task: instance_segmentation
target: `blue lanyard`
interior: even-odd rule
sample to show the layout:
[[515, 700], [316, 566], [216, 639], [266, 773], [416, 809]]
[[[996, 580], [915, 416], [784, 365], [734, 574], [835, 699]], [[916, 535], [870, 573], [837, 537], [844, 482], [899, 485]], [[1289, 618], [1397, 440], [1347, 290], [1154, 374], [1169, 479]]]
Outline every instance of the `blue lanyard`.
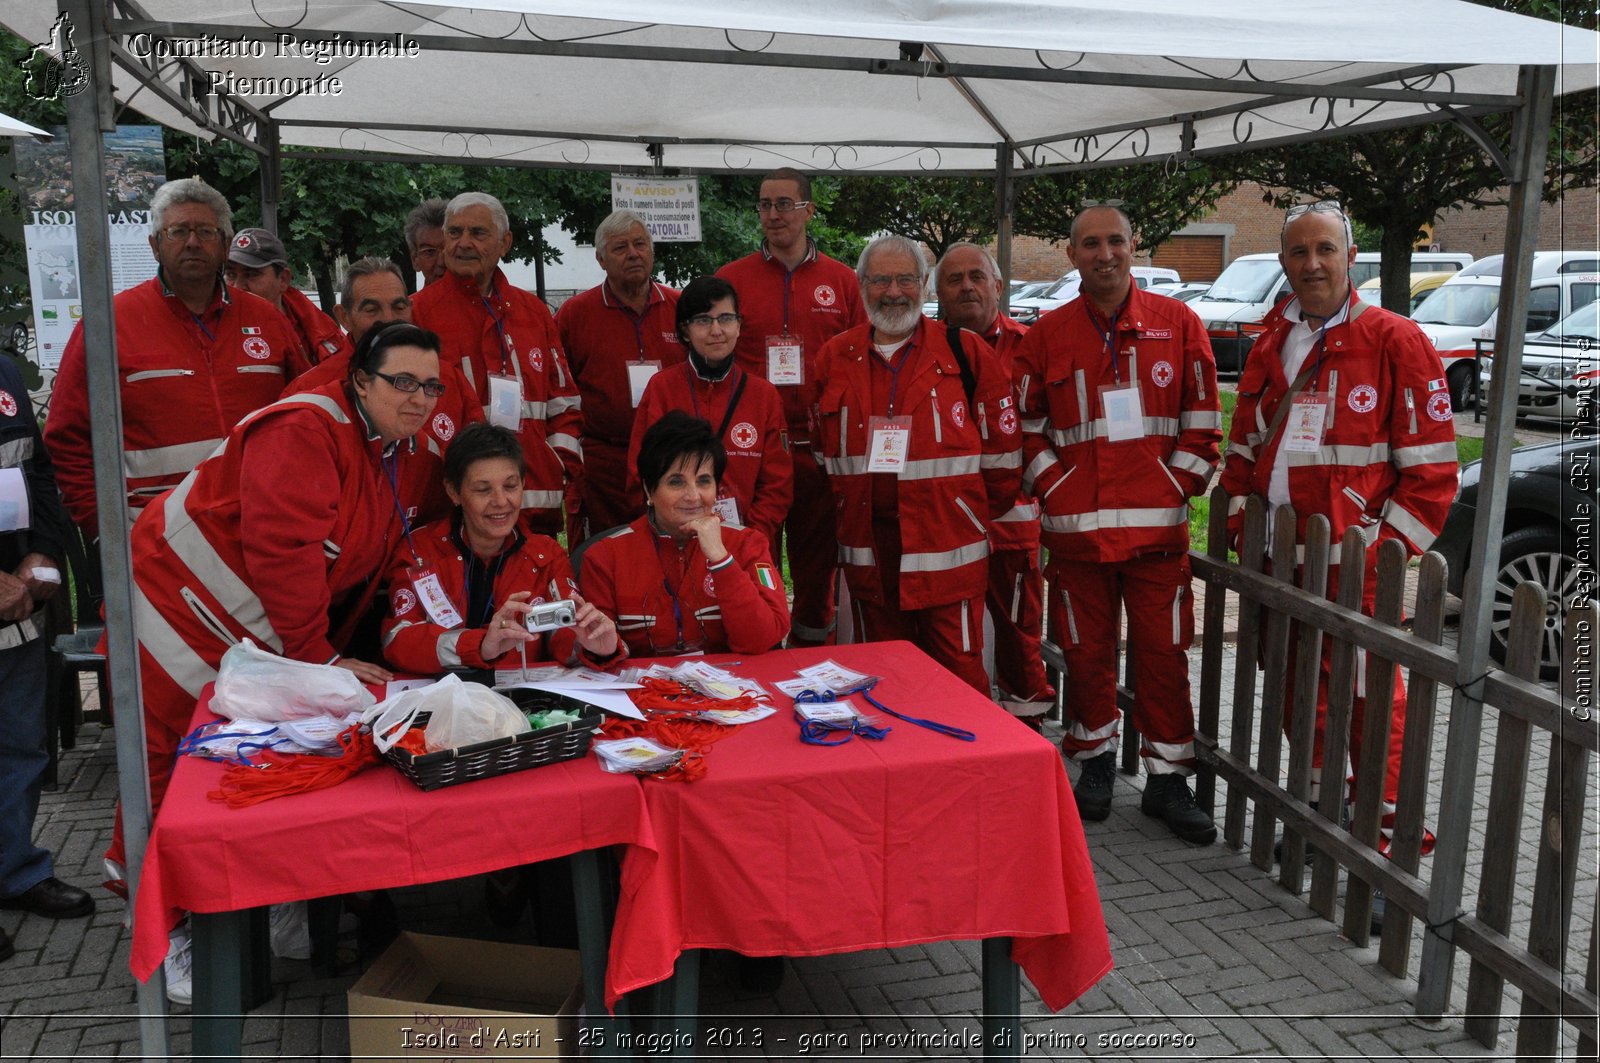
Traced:
[[[182, 739], [177, 750], [177, 755], [193, 755], [220, 762], [254, 767], [258, 766], [247, 757], [247, 751], [264, 752], [288, 741], [287, 737], [270, 738], [279, 732], [280, 728], [276, 726], [259, 734], [248, 732], [233, 732], [222, 729], [222, 721], [218, 720], [197, 727]], [[217, 739], [257, 739], [253, 741], [241, 741], [238, 745], [234, 756], [221, 756], [207, 750], [205, 742]]]
[[[391, 495], [396, 512], [400, 520], [403, 532], [414, 559], [419, 566], [422, 564], [420, 557], [415, 548], [412, 538], [408, 519], [398, 497], [397, 472], [399, 457], [397, 450], [381, 455], [380, 461], [387, 475], [387, 482], [391, 489]], [[391, 456], [394, 460], [391, 465]], [[397, 447], [398, 443], [391, 446]]]
[[[905, 367], [915, 343], [914, 333], [896, 353], [898, 360], [898, 366], [893, 356], [885, 361], [891, 376], [891, 389], [888, 404], [888, 417], [893, 418], [895, 411], [899, 372]], [[875, 328], [869, 336], [869, 341], [875, 340]]]
[[[508, 360], [507, 349], [508, 343], [502, 317], [496, 310], [487, 296], [481, 296], [484, 308], [489, 315], [496, 329], [500, 347], [500, 369], [501, 375], [510, 375], [508, 368], [508, 362], [515, 368], [514, 351]], [[491, 295], [497, 295], [497, 287], [491, 283]]]
[[[796, 710], [795, 716], [800, 723], [800, 739], [807, 744], [826, 746], [837, 746], [845, 744], [858, 734], [865, 738], [881, 741], [890, 733], [892, 727], [877, 727], [854, 715], [848, 723], [833, 722], [807, 718]], [[837, 695], [831, 691], [819, 691], [801, 690], [794, 699], [796, 705], [807, 703], [819, 704], [839, 701]], [[840, 737], [829, 739], [827, 735], [835, 733]]]
[[1095, 313], [1091, 310], [1089, 316], [1092, 323], [1102, 338], [1105, 350], [1109, 357], [1115, 382], [1120, 386], [1120, 368], [1117, 360], [1116, 339], [1116, 329], [1120, 317], [1121, 307], [1111, 316], [1108, 329], [1102, 329]]
[[205, 336], [209, 342], [215, 343], [216, 338], [204, 322], [202, 315], [191, 313], [192, 319], [196, 325]]
[[913, 717], [897, 712], [873, 697], [870, 685], [859, 691], [866, 700], [877, 709], [900, 720], [958, 739], [970, 742], [975, 741], [976, 735], [972, 732], [964, 729], [930, 720]]

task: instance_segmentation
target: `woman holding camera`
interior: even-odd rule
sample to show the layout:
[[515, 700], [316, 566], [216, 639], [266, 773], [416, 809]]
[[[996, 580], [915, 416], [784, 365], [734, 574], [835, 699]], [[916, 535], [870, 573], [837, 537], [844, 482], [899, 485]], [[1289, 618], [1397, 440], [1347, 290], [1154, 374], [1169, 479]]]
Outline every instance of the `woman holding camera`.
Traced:
[[[390, 614], [382, 626], [384, 656], [398, 670], [427, 675], [453, 668], [491, 669], [523, 660], [517, 648], [526, 646], [528, 660], [607, 667], [624, 658], [613, 621], [577, 594], [568, 557], [554, 539], [528, 531], [519, 523], [525, 461], [519, 441], [510, 430], [480, 422], [465, 426], [452, 441], [445, 455], [445, 490], [455, 509], [451, 515], [412, 532], [392, 556], [389, 571]], [[573, 600], [576, 624], [531, 633], [526, 619], [536, 606], [564, 599]]]
[[715, 508], [728, 455], [707, 421], [673, 409], [642, 434], [635, 471], [646, 492], [647, 514], [619, 531], [585, 544], [579, 581], [591, 603], [617, 620], [617, 630], [634, 656], [662, 656], [704, 652], [761, 653], [778, 645], [788, 632], [790, 621], [784, 586], [769, 558], [767, 538], [758, 531], [723, 524]]

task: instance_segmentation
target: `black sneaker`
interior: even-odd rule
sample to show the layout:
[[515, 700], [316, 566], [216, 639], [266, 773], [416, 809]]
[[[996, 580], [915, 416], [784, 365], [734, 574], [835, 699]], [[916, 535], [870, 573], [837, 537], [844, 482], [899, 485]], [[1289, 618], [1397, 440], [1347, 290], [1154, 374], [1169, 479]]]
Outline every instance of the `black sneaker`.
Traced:
[[1073, 789], [1081, 820], [1092, 822], [1104, 821], [1109, 817], [1115, 771], [1115, 751], [1108, 751], [1083, 761], [1080, 777]]
[[1173, 773], [1150, 775], [1141, 800], [1141, 810], [1144, 814], [1162, 819], [1173, 833], [1182, 840], [1196, 844], [1210, 844], [1216, 840], [1216, 827], [1211, 817], [1198, 808], [1184, 776]]

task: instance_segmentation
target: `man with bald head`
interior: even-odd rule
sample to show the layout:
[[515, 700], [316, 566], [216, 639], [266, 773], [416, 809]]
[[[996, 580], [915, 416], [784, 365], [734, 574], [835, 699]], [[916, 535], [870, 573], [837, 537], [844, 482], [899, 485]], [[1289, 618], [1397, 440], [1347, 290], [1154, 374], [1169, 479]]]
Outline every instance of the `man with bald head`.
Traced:
[[1130, 275], [1136, 241], [1126, 213], [1110, 205], [1080, 210], [1072, 225], [1070, 255], [1082, 278], [1079, 297], [1044, 316], [1024, 338], [1017, 353], [1017, 384], [1023, 410], [1024, 488], [1043, 503], [1042, 538], [1050, 552], [1051, 630], [1067, 661], [1071, 720], [1062, 748], [1083, 767], [1074, 791], [1082, 818], [1100, 821], [1110, 816], [1118, 732], [1116, 658], [1120, 611], [1126, 612], [1129, 650], [1139, 664], [1132, 711], [1148, 776], [1140, 810], [1163, 821], [1180, 839], [1202, 845], [1215, 840], [1215, 823], [1196, 804], [1186, 781], [1194, 766], [1194, 715], [1189, 686], [1187, 652], [1194, 631], [1188, 559], [1188, 499], [1205, 491], [1218, 459], [1221, 425], [1213, 359], [1204, 326], [1186, 304], [1136, 288]]
[[485, 193], [467, 192], [453, 198], [445, 209], [444, 250], [448, 276], [418, 292], [413, 301], [413, 323], [436, 332], [442, 341], [441, 366], [459, 367], [488, 420], [518, 433], [526, 457], [522, 511], [532, 530], [555, 537], [562, 529], [562, 508], [567, 484], [578, 480], [582, 467], [580, 397], [567, 363], [554, 317], [537, 295], [512, 286], [498, 265], [513, 243], [508, 216], [498, 199]]
[[[1014, 505], [996, 519], [991, 528], [987, 609], [994, 628], [994, 668], [1001, 706], [1038, 731], [1044, 717], [1056, 696], [1043, 667], [1041, 648], [1043, 614], [1039, 506], [1020, 492]], [[950, 246], [935, 268], [934, 284], [943, 320], [981, 336], [993, 349], [1008, 381], [1013, 379], [1014, 354], [1027, 328], [1000, 312], [1001, 277], [995, 261], [985, 249], [967, 241]], [[1000, 415], [1015, 426], [1018, 416], [1014, 408]]]
[[[1230, 526], [1238, 533], [1249, 494], [1263, 495], [1271, 512], [1288, 503], [1296, 514], [1297, 542], [1303, 544], [1308, 517], [1317, 512], [1328, 518], [1335, 543], [1351, 527], [1360, 527], [1369, 549], [1361, 609], [1370, 616], [1375, 605], [1377, 546], [1385, 539], [1397, 539], [1412, 556], [1427, 550], [1442, 527], [1457, 488], [1458, 464], [1449, 391], [1440, 357], [1412, 321], [1357, 299], [1348, 275], [1357, 251], [1348, 217], [1336, 201], [1324, 201], [1291, 208], [1286, 215], [1279, 257], [1295, 296], [1268, 314], [1242, 374], [1222, 483], [1230, 496]], [[1397, 667], [1384, 792], [1385, 825], [1391, 824], [1397, 794], [1406, 701]], [[1325, 648], [1321, 659], [1313, 760], [1315, 785], [1320, 784], [1330, 651]], [[1366, 698], [1359, 687], [1351, 715], [1349, 751], [1352, 763], [1359, 763]], [[1336, 600], [1340, 573], [1336, 566], [1329, 571], [1327, 596]]]

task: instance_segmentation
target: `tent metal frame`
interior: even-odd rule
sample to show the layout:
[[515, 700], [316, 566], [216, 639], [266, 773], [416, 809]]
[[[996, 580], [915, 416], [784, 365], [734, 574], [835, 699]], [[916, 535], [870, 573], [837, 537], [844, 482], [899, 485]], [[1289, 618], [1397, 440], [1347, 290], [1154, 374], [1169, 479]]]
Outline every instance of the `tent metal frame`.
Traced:
[[[1466, 579], [1457, 682], [1453, 691], [1439, 838], [1416, 1007], [1424, 1018], [1442, 1017], [1448, 1004], [1466, 855], [1466, 825], [1478, 760], [1494, 575], [1498, 570], [1507, 478], [1526, 308], [1556, 71], [1554, 66], [1522, 66], [1515, 95], [1470, 94], [1416, 87], [1381, 87], [1364, 81], [1450, 84], [1451, 68], [1428, 65], [1335, 84], [1282, 84], [1247, 78], [1248, 61], [1231, 77], [1134, 75], [1048, 67], [1017, 69], [987, 64], [814, 56], [777, 53], [406, 34], [432, 50], [539, 56], [589, 57], [867, 72], [887, 76], [948, 78], [1000, 137], [997, 141], [944, 146], [994, 148], [997, 210], [1000, 265], [1008, 276], [1014, 183], [1019, 177], [1140, 162], [1090, 154], [1102, 138], [1136, 136], [1158, 127], [1182, 126], [1184, 150], [1169, 158], [1186, 159], [1443, 121], [1460, 123], [1505, 171], [1512, 190], [1482, 480], [1473, 533], [1480, 549]], [[114, 128], [111, 64], [136, 76], [139, 86], [123, 104], [136, 104], [140, 92], [149, 91], [199, 127], [261, 155], [264, 225], [275, 227], [283, 158], [418, 162], [418, 157], [366, 152], [281, 150], [281, 128], [346, 126], [330, 120], [281, 120], [235, 96], [194, 92], [205, 80], [203, 68], [188, 59], [142, 60], [117, 39], [136, 33], [188, 39], [210, 33], [270, 41], [281, 28], [150, 20], [133, 0], [57, 0], [76, 26], [96, 28], [78, 42], [90, 64], [92, 91], [68, 98], [69, 124], [80, 223], [77, 227], [102, 554], [111, 682], [122, 708], [117, 750], [131, 889], [135, 892], [150, 822], [134, 620], [133, 583], [120, 444], [122, 432], [106, 225], [81, 223], [107, 214], [100, 132]], [[1235, 104], [1118, 127], [1103, 127], [1017, 142], [1006, 137], [974, 86], [993, 79], [1039, 83], [1226, 92], [1252, 97]], [[1252, 110], [1298, 98], [1328, 108], [1320, 129], [1259, 141], [1237, 132]], [[153, 1059], [169, 1056], [164, 986], [159, 975], [138, 988], [143, 1049]], [[1333, 121], [1339, 102], [1421, 102], [1433, 111], [1357, 127]], [[1236, 114], [1234, 144], [1196, 146], [1195, 121]], [[510, 135], [638, 141], [659, 164], [661, 144], [710, 142], [665, 137], [609, 138], [527, 130], [502, 130]], [[1507, 110], [1514, 114], [1511, 144], [1497, 146], [1475, 119]], [[553, 164], [481, 158], [437, 158], [453, 164], [530, 167]], [[1063, 141], [1074, 142], [1081, 157], [1047, 160]], [[187, 75], [181, 92], [166, 82], [174, 62]], [[340, 32], [344, 40], [390, 40], [393, 35]], [[296, 27], [296, 36], [311, 41], [335, 35]]]

